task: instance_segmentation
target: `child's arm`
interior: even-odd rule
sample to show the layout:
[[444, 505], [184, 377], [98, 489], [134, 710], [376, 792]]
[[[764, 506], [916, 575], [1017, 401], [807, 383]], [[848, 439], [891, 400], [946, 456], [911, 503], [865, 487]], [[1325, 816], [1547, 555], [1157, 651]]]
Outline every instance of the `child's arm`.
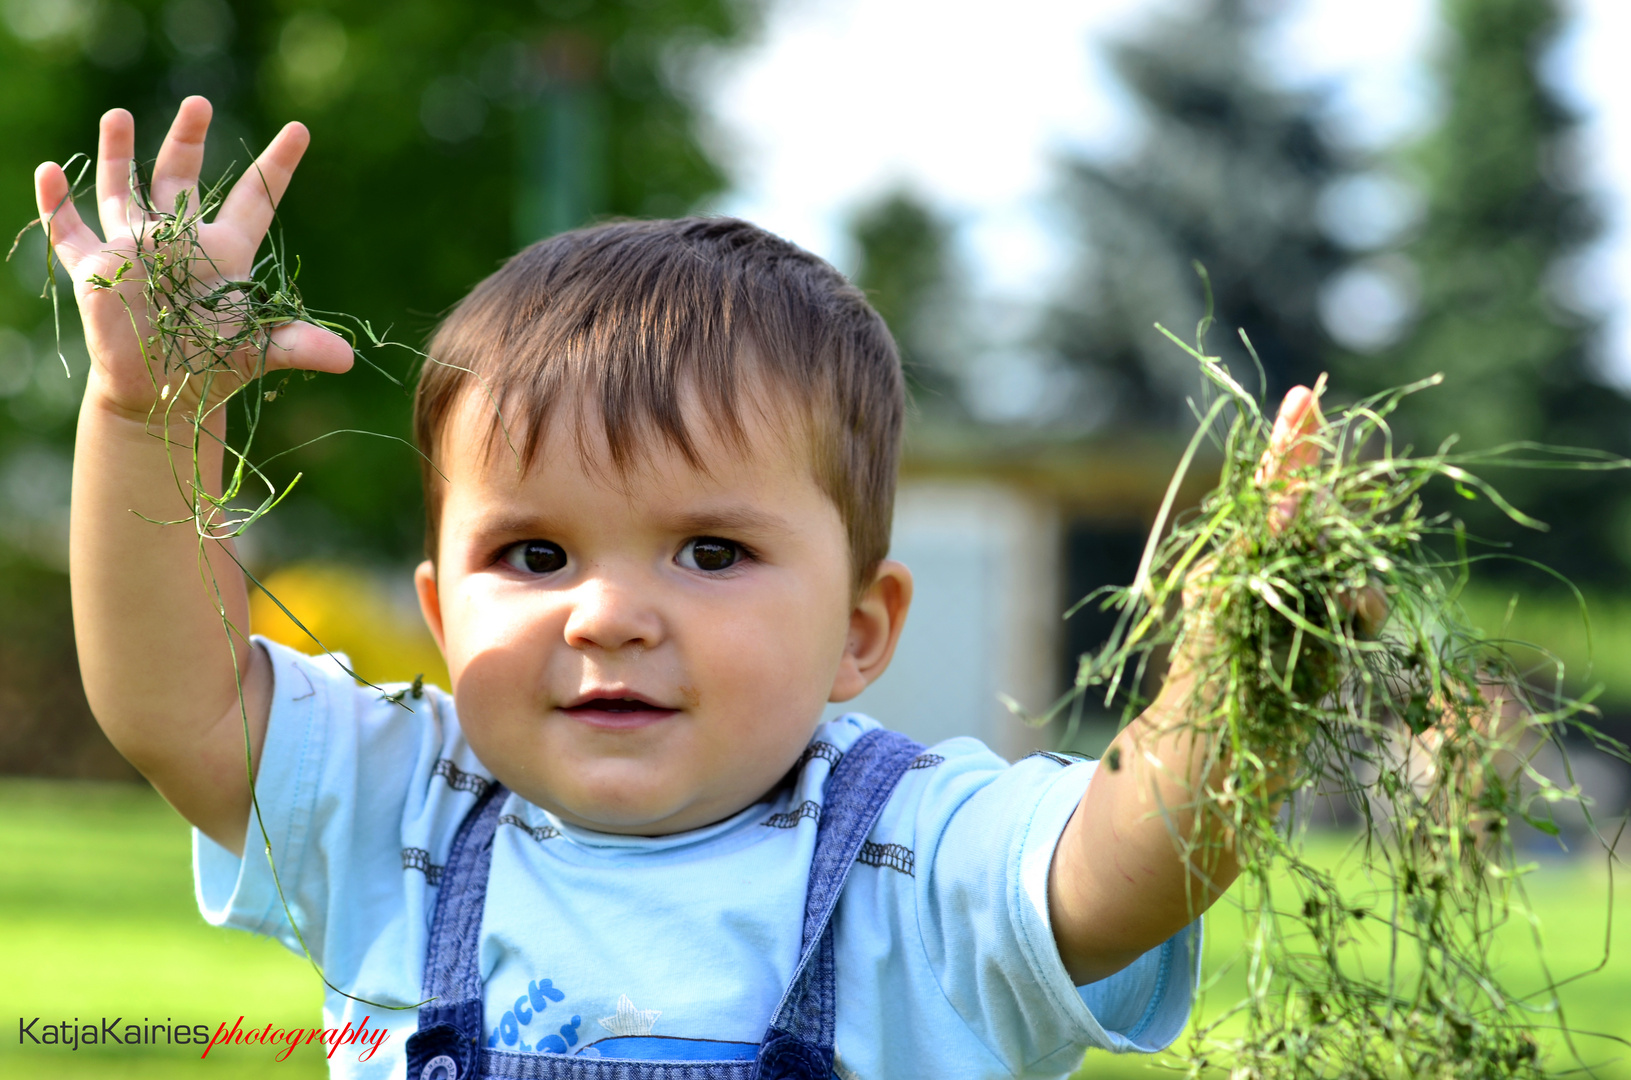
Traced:
[[[270, 709], [270, 659], [247, 642], [248, 604], [244, 578], [229, 555], [230, 541], [200, 541], [191, 524], [157, 525], [149, 522], [191, 517], [185, 489], [191, 478], [193, 433], [186, 422], [197, 402], [197, 386], [150, 368], [137, 337], [150, 333], [140, 288], [94, 289], [91, 275], [111, 278], [134, 249], [132, 223], [140, 212], [128, 197], [134, 121], [125, 110], [112, 110], [101, 120], [95, 194], [105, 242], [78, 217], [63, 169], [49, 162], [35, 171], [38, 205], [54, 250], [73, 281], [92, 365], [77, 427], [70, 534], [70, 569], [76, 636], [83, 681], [91, 708], [111, 741], [189, 821], [220, 844], [241, 854], [250, 804], [239, 681], [252, 751], [257, 760]], [[200, 227], [200, 245], [228, 278], [246, 277], [275, 208], [309, 140], [301, 124], [287, 125], [237, 183], [212, 223]], [[151, 184], [153, 205], [171, 207], [180, 191], [196, 188], [211, 111], [204, 98], [184, 100], [159, 153]], [[275, 330], [266, 366], [338, 372], [350, 367], [351, 350], [340, 337], [311, 324], [293, 323]], [[200, 442], [200, 474], [213, 493], [220, 492], [225, 409], [215, 408]], [[153, 409], [165, 385], [175, 407]], [[218, 608], [238, 631], [229, 641]], [[237, 367], [246, 371], [256, 359], [247, 355]]]
[[[1215, 788], [1214, 777], [1204, 776], [1209, 749], [1184, 722], [1192, 694], [1198, 692], [1195, 657], [1179, 654], [1156, 701], [1114, 739], [1057, 845], [1049, 876], [1049, 907], [1054, 936], [1067, 970], [1078, 985], [1108, 977], [1179, 931], [1218, 898], [1239, 873], [1230, 841], [1217, 814], [1206, 814], [1196, 835], [1195, 793]], [[1258, 478], [1261, 483], [1317, 461], [1318, 450], [1306, 439], [1322, 422], [1313, 393], [1299, 386], [1286, 395]], [[1368, 622], [1380, 623], [1379, 597], [1356, 600]], [[1186, 863], [1175, 842], [1177, 838], [1194, 838], [1195, 859]], [[1295, 494], [1277, 509], [1283, 523], [1297, 510]]]
[[[1056, 847], [1049, 878], [1049, 910], [1055, 939], [1068, 973], [1078, 986], [1110, 976], [1175, 934], [1208, 907], [1236, 877], [1237, 869], [1226, 838], [1216, 826], [1217, 815], [1207, 815], [1208, 831], [1195, 837], [1195, 812], [1189, 808], [1208, 779], [1201, 774], [1207, 751], [1181, 722], [1194, 683], [1191, 671], [1174, 670], [1154, 703], [1113, 740]], [[1200, 853], [1188, 867], [1176, 846], [1176, 839], [1194, 837]], [[1120, 766], [1112, 771], [1105, 761], [1113, 758]]]

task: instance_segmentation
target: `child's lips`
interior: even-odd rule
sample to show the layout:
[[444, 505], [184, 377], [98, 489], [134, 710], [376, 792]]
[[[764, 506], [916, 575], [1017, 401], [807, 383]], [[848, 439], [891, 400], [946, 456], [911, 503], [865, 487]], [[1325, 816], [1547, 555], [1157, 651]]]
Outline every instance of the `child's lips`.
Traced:
[[605, 730], [632, 730], [649, 726], [674, 717], [678, 711], [649, 701], [641, 696], [598, 696], [581, 699], [575, 704], [561, 707], [562, 712], [587, 725]]

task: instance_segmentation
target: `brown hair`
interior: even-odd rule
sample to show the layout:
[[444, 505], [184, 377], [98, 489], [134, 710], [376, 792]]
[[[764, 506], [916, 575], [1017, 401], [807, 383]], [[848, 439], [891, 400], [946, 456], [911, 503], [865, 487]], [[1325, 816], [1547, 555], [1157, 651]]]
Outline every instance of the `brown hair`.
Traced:
[[433, 336], [414, 402], [414, 431], [423, 459], [427, 556], [436, 559], [442, 489], [433, 462], [452, 409], [474, 387], [491, 396], [525, 468], [533, 463], [546, 422], [563, 399], [575, 409], [579, 452], [586, 451], [586, 421], [598, 413], [611, 463], [621, 471], [638, 460], [653, 433], [661, 436], [696, 468], [704, 469], [682, 411], [682, 389], [692, 388], [718, 433], [747, 450], [741, 416], [741, 387], [755, 379], [805, 417], [816, 482], [838, 508], [848, 534], [854, 587], [863, 588], [888, 549], [905, 400], [900, 361], [888, 329], [860, 292], [821, 259], [749, 223], [729, 218], [693, 218], [667, 221], [621, 221], [576, 230], [530, 245], [480, 284], [449, 314]]

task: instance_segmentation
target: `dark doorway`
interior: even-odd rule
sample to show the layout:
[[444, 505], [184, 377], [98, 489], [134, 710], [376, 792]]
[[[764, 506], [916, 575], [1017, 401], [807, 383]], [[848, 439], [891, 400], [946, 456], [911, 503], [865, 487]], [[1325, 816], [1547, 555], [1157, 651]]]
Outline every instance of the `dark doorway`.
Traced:
[[[1127, 519], [1108, 521], [1080, 517], [1067, 524], [1064, 537], [1062, 610], [1068, 610], [1095, 590], [1107, 585], [1124, 585], [1130, 583], [1138, 567], [1146, 537], [1143, 525]], [[1098, 600], [1080, 607], [1065, 623], [1061, 636], [1060, 663], [1060, 684], [1067, 688], [1074, 685], [1080, 656], [1100, 648], [1114, 630], [1118, 612], [1102, 610]], [[1103, 708], [1102, 701], [1094, 700], [1084, 703], [1081, 730], [1066, 749], [1096, 755], [1109, 740], [1120, 716]]]

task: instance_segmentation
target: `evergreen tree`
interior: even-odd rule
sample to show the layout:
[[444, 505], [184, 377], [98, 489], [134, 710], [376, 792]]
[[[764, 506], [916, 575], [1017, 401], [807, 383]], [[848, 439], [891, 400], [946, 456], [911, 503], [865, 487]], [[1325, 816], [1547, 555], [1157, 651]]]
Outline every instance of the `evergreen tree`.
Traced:
[[954, 267], [951, 224], [910, 191], [893, 190], [864, 206], [852, 217], [849, 230], [859, 254], [853, 279], [888, 325], [896, 341], [915, 400], [923, 407], [942, 413], [958, 411], [955, 377], [964, 341], [960, 316], [961, 283]]
[[[1576, 120], [1539, 75], [1539, 62], [1559, 29], [1560, 7], [1552, 0], [1443, 0], [1443, 14], [1456, 39], [1441, 63], [1446, 109], [1441, 126], [1407, 156], [1425, 187], [1427, 212], [1420, 232], [1404, 250], [1420, 279], [1418, 315], [1413, 331], [1399, 347], [1379, 356], [1351, 358], [1341, 365], [1349, 384], [1376, 389], [1443, 371], [1447, 383], [1410, 400], [1400, 418], [1401, 435], [1420, 447], [1457, 434], [1464, 448], [1482, 449], [1522, 439], [1625, 453], [1631, 450], [1631, 402], [1597, 378], [1591, 354], [1598, 327], [1594, 318], [1578, 309], [1559, 270], [1597, 231], [1597, 219], [1568, 171]], [[1500, 471], [1489, 476], [1518, 506], [1549, 523], [1551, 531], [1540, 535], [1513, 525], [1488, 504], [1447, 497], [1440, 507], [1464, 519], [1473, 535], [1514, 545], [1514, 551], [1562, 571], [1578, 582], [1623, 587], [1631, 583], [1631, 489], [1626, 473]]]
[[1319, 287], [1347, 258], [1318, 226], [1314, 209], [1323, 188], [1345, 165], [1319, 132], [1319, 97], [1273, 88], [1262, 79], [1253, 45], [1267, 17], [1249, 0], [1202, 0], [1195, 10], [1154, 20], [1138, 40], [1116, 46], [1111, 60], [1139, 105], [1145, 128], [1141, 144], [1128, 159], [1107, 164], [1079, 160], [1068, 163], [1063, 199], [1084, 234], [1079, 265], [1054, 313], [1048, 333], [1051, 347], [1083, 372], [1090, 397], [1082, 406], [1125, 423], [1181, 422], [1184, 397], [1198, 386], [1192, 362], [1151, 328], [1157, 320], [1187, 340], [1202, 309], [1202, 288], [1192, 264], [1203, 263], [1211, 279], [1219, 325], [1209, 345], [1222, 349], [1237, 373], [1252, 371], [1235, 331], [1244, 328], [1261, 356], [1270, 397], [1317, 377], [1330, 344], [1318, 316]]

